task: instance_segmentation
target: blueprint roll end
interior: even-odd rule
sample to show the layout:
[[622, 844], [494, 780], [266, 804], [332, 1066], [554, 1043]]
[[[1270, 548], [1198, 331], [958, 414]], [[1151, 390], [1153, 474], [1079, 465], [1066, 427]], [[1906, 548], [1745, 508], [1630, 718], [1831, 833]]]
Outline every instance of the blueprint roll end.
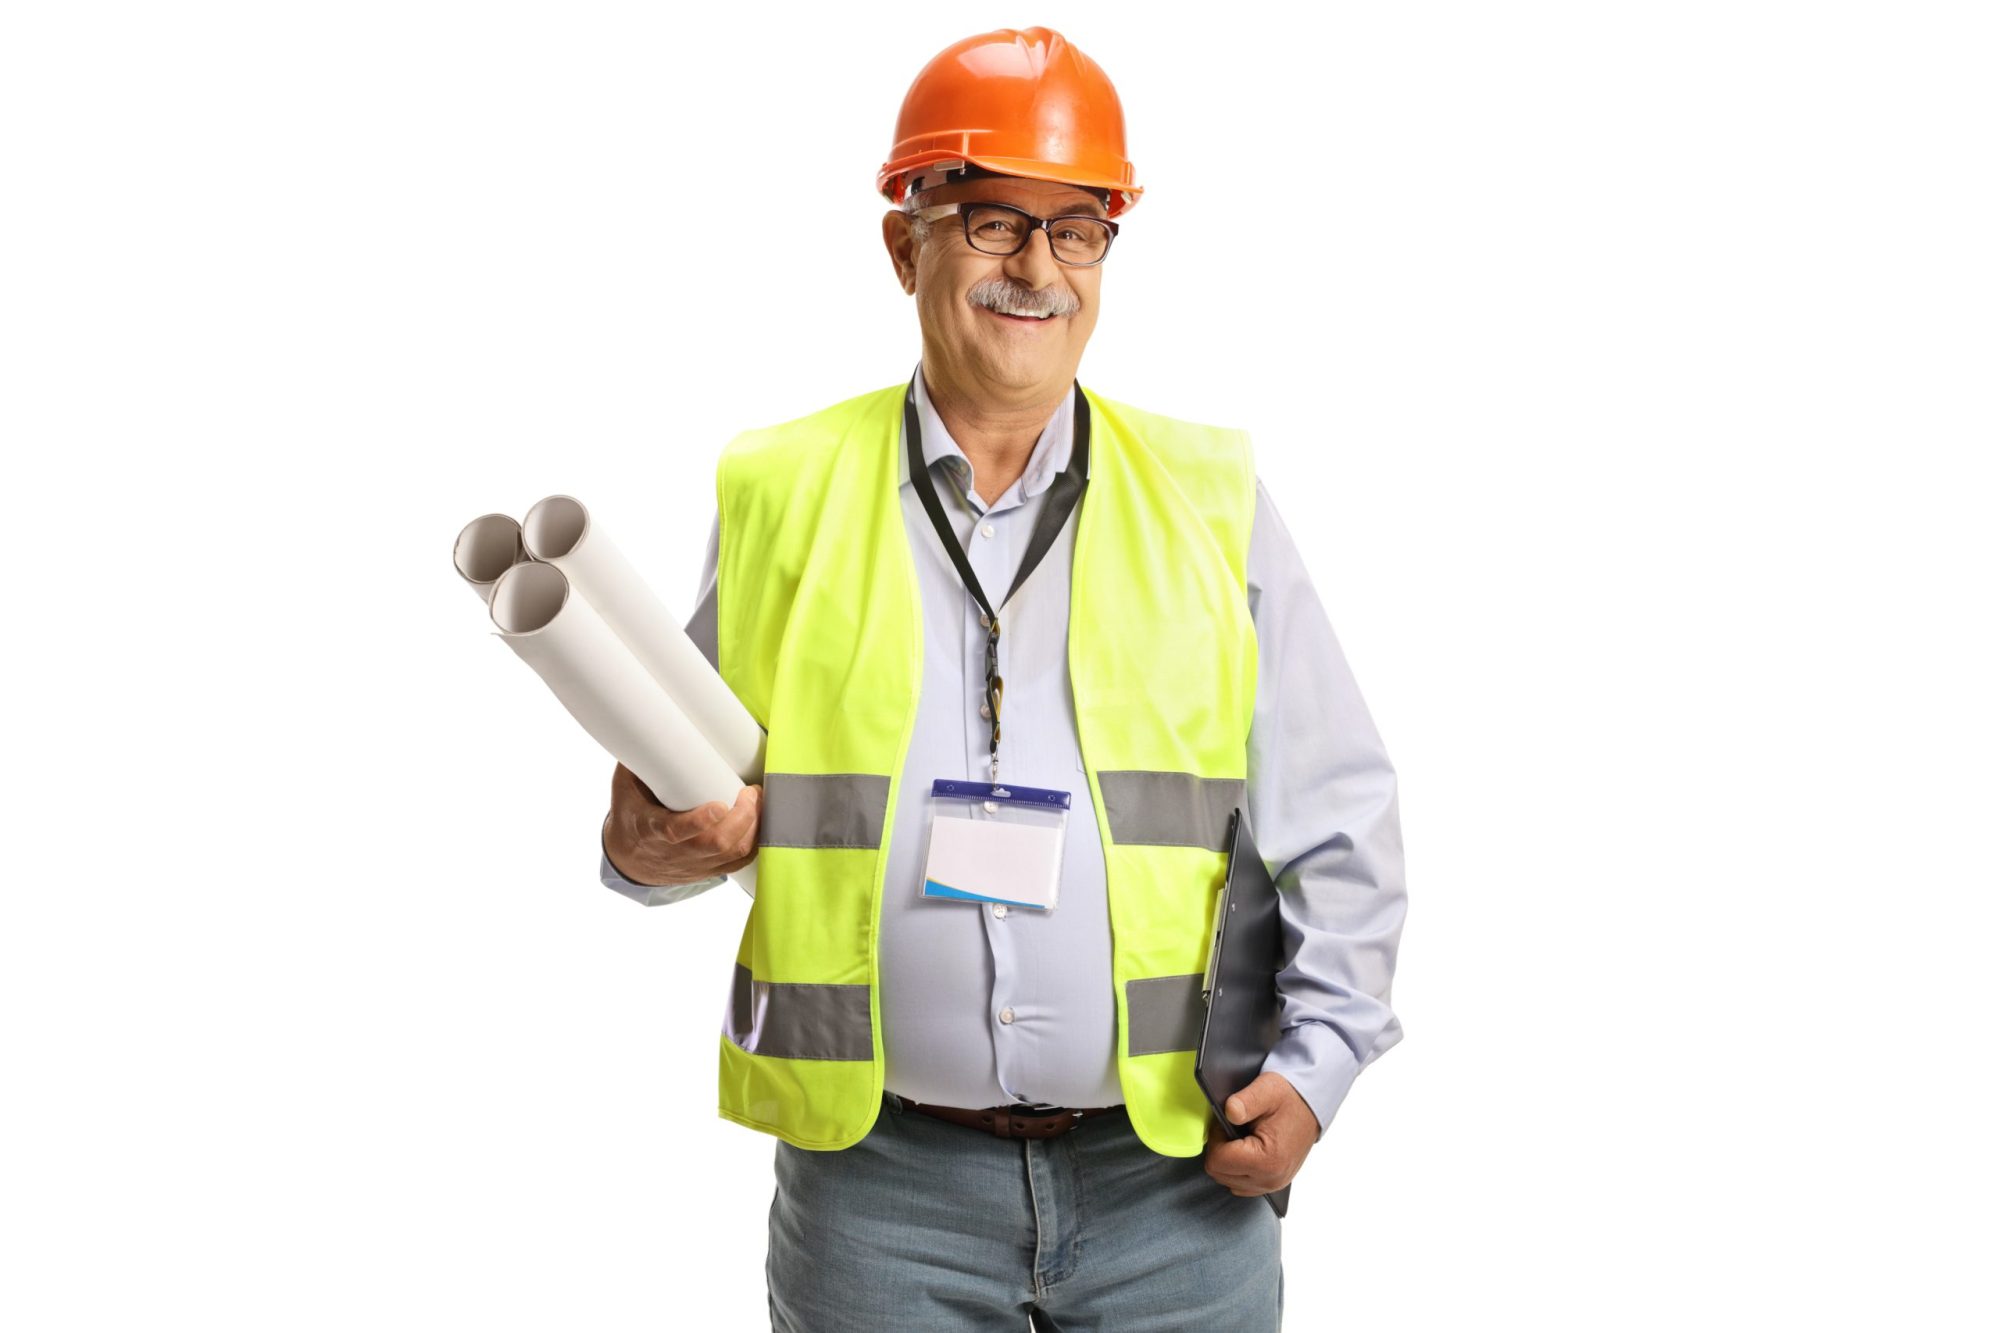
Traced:
[[490, 603], [492, 620], [502, 634], [513, 636], [537, 634], [548, 628], [565, 606], [570, 596], [569, 580], [555, 566], [534, 561], [524, 561], [506, 570], [496, 582]]
[[521, 526], [525, 548], [531, 558], [542, 561], [559, 560], [573, 553], [582, 544], [590, 529], [589, 511], [579, 500], [567, 495], [558, 494], [545, 497], [530, 508]]
[[491, 513], [475, 518], [462, 529], [453, 546], [453, 565], [458, 574], [485, 600], [491, 601], [495, 584], [506, 571], [527, 558], [521, 524], [507, 514]]

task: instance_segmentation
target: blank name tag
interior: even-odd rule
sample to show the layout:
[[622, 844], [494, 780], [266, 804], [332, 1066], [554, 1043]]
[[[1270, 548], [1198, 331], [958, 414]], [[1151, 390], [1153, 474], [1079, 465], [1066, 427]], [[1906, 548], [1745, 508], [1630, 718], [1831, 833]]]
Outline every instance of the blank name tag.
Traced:
[[1063, 825], [1010, 822], [933, 813], [922, 894], [924, 898], [997, 903], [1048, 910], [1056, 905], [1062, 857]]

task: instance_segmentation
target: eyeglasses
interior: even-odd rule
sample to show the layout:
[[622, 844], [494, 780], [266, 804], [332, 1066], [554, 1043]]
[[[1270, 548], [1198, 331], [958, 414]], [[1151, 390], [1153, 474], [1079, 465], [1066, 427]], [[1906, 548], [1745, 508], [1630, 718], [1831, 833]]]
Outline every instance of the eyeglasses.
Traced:
[[1054, 258], [1068, 266], [1093, 266], [1103, 261], [1118, 230], [1118, 223], [1088, 215], [1065, 215], [1043, 219], [1006, 204], [962, 201], [917, 209], [912, 216], [927, 222], [955, 213], [960, 215], [967, 243], [983, 253], [1006, 256], [1020, 252], [1037, 230], [1046, 230]]

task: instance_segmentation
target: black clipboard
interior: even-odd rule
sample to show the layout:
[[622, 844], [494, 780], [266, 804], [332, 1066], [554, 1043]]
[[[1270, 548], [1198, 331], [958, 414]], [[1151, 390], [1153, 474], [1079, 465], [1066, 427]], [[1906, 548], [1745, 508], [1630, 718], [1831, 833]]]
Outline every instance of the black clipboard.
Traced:
[[[1225, 1100], [1255, 1080], [1279, 1035], [1279, 1004], [1275, 978], [1282, 965], [1282, 935], [1276, 888], [1249, 831], [1243, 808], [1232, 809], [1226, 837], [1226, 879], [1216, 896], [1210, 956], [1203, 984], [1206, 1013], [1196, 1061], [1196, 1078], [1224, 1135], [1233, 1140], [1244, 1136], [1246, 1130], [1229, 1122], [1223, 1112]], [[1287, 1214], [1290, 1184], [1263, 1196], [1281, 1219]]]

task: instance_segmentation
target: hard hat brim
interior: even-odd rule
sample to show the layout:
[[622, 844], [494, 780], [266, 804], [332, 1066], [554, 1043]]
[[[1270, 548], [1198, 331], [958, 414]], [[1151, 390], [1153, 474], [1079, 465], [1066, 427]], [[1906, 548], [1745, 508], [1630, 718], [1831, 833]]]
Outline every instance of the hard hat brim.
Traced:
[[878, 190], [895, 202], [901, 202], [897, 195], [907, 195], [900, 183], [893, 195], [890, 187], [924, 167], [943, 161], [961, 161], [1000, 174], [1109, 191], [1112, 197], [1107, 210], [1112, 218], [1128, 211], [1137, 203], [1144, 189], [1122, 179], [1089, 172], [1080, 172], [1072, 165], [1030, 159], [930, 152], [884, 164], [878, 175]]

